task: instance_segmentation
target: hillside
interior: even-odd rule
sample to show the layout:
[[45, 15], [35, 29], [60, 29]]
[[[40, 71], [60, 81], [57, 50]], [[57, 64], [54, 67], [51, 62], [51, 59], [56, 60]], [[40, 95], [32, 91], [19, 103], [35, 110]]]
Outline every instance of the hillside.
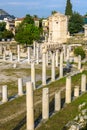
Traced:
[[5, 11], [2, 9], [0, 9], [0, 20], [3, 20], [5, 18], [15, 19], [15, 17], [14, 16], [9, 14]]

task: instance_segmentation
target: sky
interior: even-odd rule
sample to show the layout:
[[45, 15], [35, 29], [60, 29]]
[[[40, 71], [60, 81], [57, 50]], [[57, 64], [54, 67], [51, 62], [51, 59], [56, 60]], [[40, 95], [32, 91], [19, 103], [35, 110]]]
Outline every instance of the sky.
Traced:
[[[34, 15], [36, 15], [40, 17], [45, 17], [43, 18], [50, 16], [52, 11], [55, 10], [59, 12], [64, 14], [65, 10], [66, 2], [68, 0], [0, 0], [0, 9], [2, 9], [9, 13], [10, 14], [15, 16], [16, 17], [23, 17], [27, 14]], [[71, 0], [72, 5], [73, 7], [73, 11], [79, 12], [81, 15], [85, 15], [87, 12], [87, 0]]]

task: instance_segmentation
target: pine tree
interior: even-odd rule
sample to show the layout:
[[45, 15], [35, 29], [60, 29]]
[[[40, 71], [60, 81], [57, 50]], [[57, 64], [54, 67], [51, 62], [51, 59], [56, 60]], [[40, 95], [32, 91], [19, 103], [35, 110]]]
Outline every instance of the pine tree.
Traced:
[[71, 16], [73, 12], [72, 9], [72, 5], [70, 0], [67, 0], [65, 12], [65, 15], [67, 15]]

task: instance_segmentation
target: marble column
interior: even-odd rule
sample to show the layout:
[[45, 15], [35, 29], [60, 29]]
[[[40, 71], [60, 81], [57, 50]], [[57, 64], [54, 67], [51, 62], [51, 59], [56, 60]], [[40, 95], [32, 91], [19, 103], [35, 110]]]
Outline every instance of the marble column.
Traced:
[[69, 76], [70, 77], [66, 77], [66, 92], [65, 95], [66, 93], [65, 97], [67, 105], [69, 103], [71, 103], [71, 77]]
[[67, 60], [69, 60], [70, 52], [69, 47], [67, 47]]
[[3, 52], [3, 48], [1, 43], [0, 45], [0, 53], [2, 56]]
[[10, 53], [10, 60], [12, 63], [13, 60], [13, 56], [11, 51]]
[[36, 54], [36, 44], [34, 40], [33, 45], [33, 55], [35, 58]]
[[26, 118], [27, 130], [34, 130], [34, 107], [33, 94], [33, 87], [31, 82], [27, 82], [26, 85], [26, 109], [27, 113], [26, 114]]
[[23, 95], [23, 83], [22, 78], [18, 78], [18, 95], [21, 96]]
[[79, 86], [75, 86], [74, 91], [74, 97], [79, 97]]
[[79, 54], [78, 59], [78, 70], [81, 70], [81, 56]]
[[56, 53], [52, 52], [52, 65], [51, 74], [51, 78], [52, 82], [55, 81], [55, 54]]
[[18, 58], [18, 62], [20, 62], [20, 45], [17, 45], [17, 52]]
[[42, 99], [42, 118], [43, 120], [47, 120], [49, 117], [49, 89], [47, 88], [43, 88]]
[[42, 85], [46, 85], [46, 53], [43, 53], [42, 56]]
[[46, 64], [48, 67], [49, 61], [48, 62], [49, 58], [48, 55], [49, 57], [49, 52], [47, 50], [46, 57]]
[[61, 108], [61, 97], [60, 92], [61, 91], [55, 93], [55, 111], [59, 111]]
[[3, 57], [3, 61], [7, 60], [6, 59], [6, 55], [4, 50]]
[[66, 61], [66, 58], [67, 54], [66, 56], [67, 52], [66, 49], [66, 45], [63, 45], [63, 49], [64, 57], [64, 61]]
[[8, 101], [8, 96], [7, 89], [7, 85], [3, 85], [5, 86], [2, 86], [2, 101], [3, 103]]
[[56, 51], [56, 67], [58, 67], [58, 63], [59, 55], [58, 56], [59, 51], [57, 49]]
[[84, 74], [82, 74], [81, 81], [81, 92], [86, 92], [86, 75]]
[[39, 45], [37, 43], [36, 52], [36, 63], [39, 64]]
[[30, 64], [30, 47], [27, 47], [27, 51], [28, 57], [28, 64]]
[[36, 80], [35, 73], [35, 64], [33, 60], [31, 63], [31, 80], [33, 87], [34, 91], [36, 88], [36, 83], [35, 85]]
[[63, 76], [63, 52], [61, 52], [60, 57], [60, 72], [59, 73], [61, 79]]

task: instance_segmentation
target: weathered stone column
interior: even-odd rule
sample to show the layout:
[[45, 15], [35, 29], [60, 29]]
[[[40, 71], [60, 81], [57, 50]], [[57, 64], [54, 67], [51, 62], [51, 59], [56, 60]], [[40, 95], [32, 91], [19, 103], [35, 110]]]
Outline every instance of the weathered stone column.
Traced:
[[65, 94], [66, 103], [71, 103], [71, 77], [70, 76], [66, 78], [66, 96]]
[[51, 78], [52, 82], [55, 81], [55, 54], [56, 53], [52, 52], [52, 65], [51, 74]]
[[23, 83], [22, 78], [18, 78], [18, 95], [21, 96], [23, 95]]
[[18, 62], [20, 62], [20, 45], [17, 45], [17, 50], [18, 58]]
[[5, 86], [2, 86], [2, 101], [3, 103], [8, 101], [8, 96], [7, 89], [7, 85], [3, 85]]
[[33, 55], [35, 58], [36, 54], [36, 44], [34, 40], [33, 45]]
[[81, 56], [79, 54], [78, 59], [78, 70], [81, 70]]
[[74, 91], [74, 97], [79, 97], [79, 86], [75, 86]]
[[55, 111], [59, 111], [61, 108], [61, 99], [60, 92], [61, 91], [55, 93]]
[[63, 76], [63, 52], [61, 52], [60, 57], [60, 73], [59, 74], [61, 79]]
[[36, 63], [39, 64], [39, 45], [37, 43], [36, 52]]
[[13, 60], [13, 56], [11, 51], [10, 53], [10, 60], [12, 63]]
[[46, 57], [46, 64], [48, 67], [48, 63], [49, 57], [48, 56], [49, 54], [47, 50]]
[[27, 82], [26, 85], [26, 105], [27, 109], [26, 107], [27, 111], [27, 115], [26, 113], [27, 117], [26, 116], [27, 120], [26, 118], [27, 126], [27, 130], [34, 130], [34, 107], [33, 94], [33, 87], [31, 82]]
[[86, 92], [86, 75], [84, 74], [82, 74], [81, 81], [81, 92]]
[[28, 64], [30, 64], [30, 47], [27, 47], [27, 51], [28, 57]]
[[69, 60], [70, 52], [69, 47], [67, 47], [67, 60]]
[[3, 48], [1, 43], [0, 45], [0, 53], [2, 56], [3, 52]]
[[42, 99], [42, 119], [47, 120], [49, 117], [49, 89], [47, 88], [43, 88]]
[[5, 51], [4, 50], [3, 57], [4, 62], [6, 59]]
[[43, 53], [42, 56], [42, 85], [46, 85], [46, 53]]
[[58, 55], [59, 51], [57, 49], [56, 51], [56, 67], [58, 67], [58, 62], [59, 56]]
[[63, 49], [64, 57], [64, 61], [66, 61], [66, 53], [67, 55], [66, 49], [66, 45], [63, 45]]
[[35, 75], [35, 64], [33, 60], [31, 63], [31, 80], [33, 87], [34, 91], [36, 88], [36, 83], [35, 85], [36, 80]]

